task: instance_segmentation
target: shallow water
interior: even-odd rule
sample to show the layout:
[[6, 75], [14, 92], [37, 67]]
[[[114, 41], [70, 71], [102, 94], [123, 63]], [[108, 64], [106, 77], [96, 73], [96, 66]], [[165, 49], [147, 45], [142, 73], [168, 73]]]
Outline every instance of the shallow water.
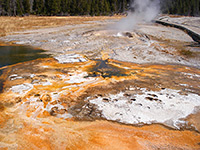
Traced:
[[21, 62], [23, 62], [37, 59], [38, 58], [45, 58], [49, 57], [49, 55], [44, 53], [45, 51], [40, 49], [36, 49], [26, 46], [0, 46], [0, 68], [4, 66], [15, 64]]
[[91, 77], [102, 76], [103, 78], [107, 77], [118, 76], [116, 77], [123, 76], [128, 76], [128, 74], [126, 74], [126, 70], [123, 69], [115, 66], [111, 64], [110, 65], [108, 60], [104, 60], [97, 59], [93, 61], [96, 61], [96, 65], [95, 65], [90, 69], [89, 70], [89, 75], [87, 76]]

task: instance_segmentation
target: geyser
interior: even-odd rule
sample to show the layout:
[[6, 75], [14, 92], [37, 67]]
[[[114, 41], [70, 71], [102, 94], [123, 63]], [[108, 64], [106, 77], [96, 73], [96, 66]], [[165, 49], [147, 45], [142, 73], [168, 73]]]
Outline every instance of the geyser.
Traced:
[[134, 0], [131, 4], [131, 8], [129, 12], [128, 13], [127, 17], [120, 20], [116, 25], [116, 29], [120, 31], [131, 31], [135, 28], [138, 23], [146, 22], [150, 22], [151, 21], [159, 14], [160, 10], [160, 0]]

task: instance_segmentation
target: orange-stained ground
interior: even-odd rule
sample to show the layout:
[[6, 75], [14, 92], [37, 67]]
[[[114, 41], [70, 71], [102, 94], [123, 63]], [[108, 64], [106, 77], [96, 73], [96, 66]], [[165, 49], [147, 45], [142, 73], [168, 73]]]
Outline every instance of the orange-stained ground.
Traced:
[[[183, 66], [167, 65], [142, 65], [130, 63], [126, 63], [108, 59], [108, 64], [118, 67], [122, 72], [128, 76], [114, 76], [110, 78], [103, 78], [104, 73], [109, 68], [103, 68], [96, 74], [100, 74], [99, 79], [92, 83], [87, 83], [87, 81], [83, 83], [65, 83], [66, 79], [61, 79], [61, 74], [69, 78], [71, 73], [88, 71], [90, 74], [91, 68], [95, 67], [97, 62], [93, 60], [89, 60], [85, 62], [69, 64], [60, 64], [52, 58], [49, 59], [40, 59], [33, 61], [22, 63], [7, 67], [2, 68], [2, 74], [0, 79], [4, 85], [3, 90], [0, 96], [0, 149], [37, 150], [61, 150], [66, 149], [73, 150], [77, 149], [90, 150], [99, 150], [103, 149], [107, 150], [118, 149], [129, 150], [164, 149], [168, 150], [181, 149], [187, 149], [196, 150], [200, 149], [200, 134], [195, 131], [183, 130], [185, 131], [172, 130], [159, 125], [151, 125], [140, 127], [129, 126], [101, 120], [85, 121], [74, 121], [74, 118], [64, 120], [50, 115], [50, 113], [37, 106], [26, 103], [30, 97], [39, 94], [43, 103], [45, 108], [47, 103], [52, 100], [45, 94], [63, 91], [59, 100], [66, 108], [76, 105], [80, 105], [84, 98], [98, 94], [103, 94], [116, 93], [124, 90], [131, 85], [148, 88], [151, 90], [160, 90], [161, 87], [181, 90], [183, 87], [177, 84], [179, 82], [187, 84], [193, 87], [194, 93], [199, 94], [198, 82], [198, 78], [192, 78], [183, 74], [184, 73], [196, 74], [200, 75], [200, 70], [193, 68]], [[53, 85], [35, 85], [34, 88], [24, 95], [19, 96], [8, 89], [13, 86], [25, 83], [31, 83], [33, 80], [50, 81]], [[33, 79], [29, 78], [10, 80], [8, 77], [14, 74], [21, 76], [32, 74], [36, 75]], [[79, 88], [75, 87], [67, 87], [75, 84], [80, 86]], [[128, 67], [130, 69], [123, 69]], [[44, 68], [43, 66], [49, 66]]]
[[181, 131], [171, 130], [159, 125], [152, 125], [140, 127], [129, 126], [111, 122], [105, 121], [82, 122], [66, 121], [58, 118], [52, 117], [44, 118], [41, 120], [36, 120], [29, 118], [22, 118], [14, 114], [10, 115], [10, 118], [1, 112], [0, 118], [5, 124], [1, 123], [0, 142], [0, 148], [12, 148], [22, 150], [30, 149], [31, 150], [39, 149], [52, 150], [61, 150], [65, 149], [74, 150], [78, 149], [89, 150], [93, 150], [104, 149], [108, 150], [112, 149], [121, 150], [121, 149], [128, 150], [160, 149], [185, 149], [198, 150], [200, 147], [200, 135], [193, 131]]

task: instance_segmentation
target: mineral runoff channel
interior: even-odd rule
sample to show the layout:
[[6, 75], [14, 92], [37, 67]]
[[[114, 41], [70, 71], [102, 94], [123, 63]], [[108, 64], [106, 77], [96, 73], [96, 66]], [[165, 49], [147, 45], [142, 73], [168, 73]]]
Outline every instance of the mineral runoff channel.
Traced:
[[0, 148], [5, 149], [85, 149], [193, 149], [200, 149], [200, 121], [199, 116], [200, 96], [200, 70], [195, 68], [179, 65], [136, 64], [132, 63], [119, 61], [103, 57], [100, 59], [91, 60], [80, 54], [64, 54], [51, 58], [43, 58], [19, 63], [2, 68], [0, 79], [1, 83], [0, 104]]

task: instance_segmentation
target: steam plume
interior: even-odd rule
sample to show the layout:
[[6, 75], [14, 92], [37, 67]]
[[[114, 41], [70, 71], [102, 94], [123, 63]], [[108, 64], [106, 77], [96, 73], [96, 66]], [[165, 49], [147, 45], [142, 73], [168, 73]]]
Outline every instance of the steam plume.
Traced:
[[160, 0], [134, 0], [131, 5], [131, 8], [132, 10], [128, 12], [128, 16], [125, 18], [124, 18], [117, 23], [116, 28], [121, 31], [130, 31], [134, 29], [138, 23], [146, 22], [150, 22], [151, 21], [159, 14], [160, 10]]

